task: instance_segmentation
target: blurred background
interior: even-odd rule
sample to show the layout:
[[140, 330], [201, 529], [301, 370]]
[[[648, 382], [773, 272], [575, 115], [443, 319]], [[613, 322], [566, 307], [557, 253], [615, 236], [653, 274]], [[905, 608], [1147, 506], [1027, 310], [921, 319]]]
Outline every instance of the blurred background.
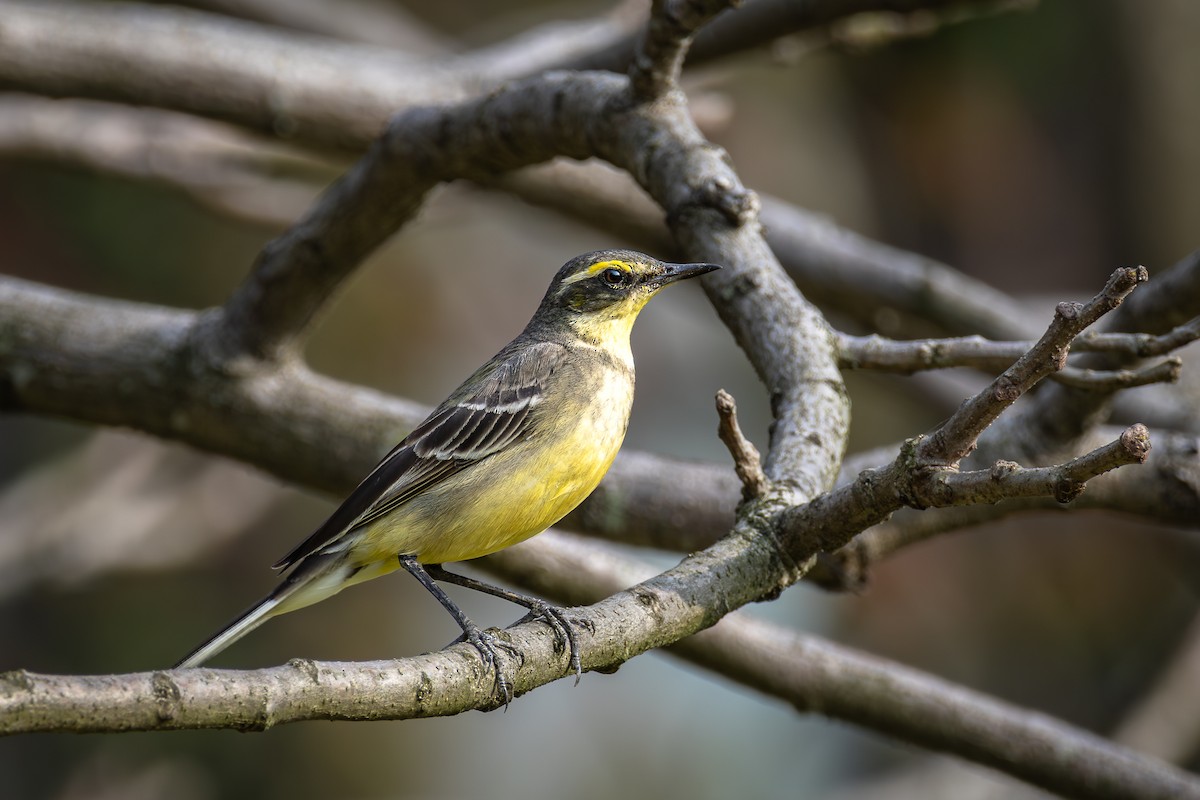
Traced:
[[[1047, 320], [1055, 301], [1092, 295], [1117, 265], [1145, 264], [1154, 276], [1198, 246], [1200, 195], [1199, 5], [1187, 0], [1044, 0], [1027, 10], [949, 26], [879, 47], [818, 48], [803, 36], [695, 69], [688, 81], [711, 138], [726, 148], [748, 187], [823, 214], [860, 233], [943, 261], [1030, 302]], [[964, 797], [968, 785], [1006, 796], [1015, 783], [759, 697], [657, 653], [605, 674], [549, 685], [500, 712], [412, 722], [289, 725], [262, 735], [210, 732], [112, 736], [34, 736], [0, 741], [4, 795], [15, 798], [552, 797]], [[336, 499], [295, 489], [246, 467], [126, 431], [97, 431], [67, 421], [0, 415], [0, 668], [60, 673], [118, 672], [166, 667], [274, 584], [269, 565], [323, 519]], [[1116, 724], [1162, 667], [1197, 611], [1200, 559], [1181, 534], [1097, 513], [1016, 518], [911, 548], [878, 567], [862, 595], [832, 596], [803, 585], [750, 612], [876, 653], [1103, 732]], [[451, 185], [359, 271], [311, 338], [310, 361], [329, 374], [432, 405], [522, 328], [558, 265], [581, 251], [625, 244], [605, 232], [496, 192]], [[0, 151], [0, 251], [7, 274], [86, 292], [187, 308], [222, 303], [278, 229], [224, 215], [171, 188]], [[639, 391], [626, 447], [725, 464], [711, 399], [719, 387], [735, 393], [748, 435], [766, 446], [766, 395], [697, 287], [684, 285], [655, 300], [634, 331]], [[438, 649], [457, 635], [452, 622], [414, 581], [378, 580], [264, 627], [217, 659], [217, 666], [264, 667], [297, 656], [338, 660], [387, 658]], [[540, 22], [604, 13], [608, 3], [442, 1], [391, 5], [378, 0], [375, 11], [405, 14], [442, 43], [462, 49], [498, 41]], [[959, 401], [941, 382], [853, 374], [854, 450], [901, 440], [942, 420]], [[502, 603], [456, 594], [484, 625], [507, 625], [521, 614]], [[679, 556], [641, 553], [666, 567]]]

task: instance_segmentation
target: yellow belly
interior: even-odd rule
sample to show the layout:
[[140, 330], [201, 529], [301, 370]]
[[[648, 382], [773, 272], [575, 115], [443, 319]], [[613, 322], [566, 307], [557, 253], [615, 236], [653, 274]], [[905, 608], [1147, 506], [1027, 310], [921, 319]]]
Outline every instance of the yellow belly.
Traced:
[[632, 399], [632, 381], [626, 373], [613, 369], [604, 371], [585, 386], [579, 374], [561, 374], [560, 380], [574, 381], [572, 387], [585, 402], [568, 415], [548, 414], [538, 421], [535, 436], [467, 468], [436, 485], [367, 528], [351, 550], [353, 559], [363, 564], [394, 559], [397, 554], [415, 554], [423, 563], [443, 563], [479, 557], [518, 543], [546, 529], [571, 511], [594, 490], [609, 468], [624, 438]]

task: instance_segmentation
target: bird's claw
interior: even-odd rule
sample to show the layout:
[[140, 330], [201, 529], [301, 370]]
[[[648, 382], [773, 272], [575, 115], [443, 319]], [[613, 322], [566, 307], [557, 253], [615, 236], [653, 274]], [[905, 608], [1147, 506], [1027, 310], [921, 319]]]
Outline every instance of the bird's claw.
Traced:
[[515, 646], [491, 633], [473, 625], [471, 629], [465, 631], [459, 641], [465, 641], [475, 647], [485, 665], [492, 669], [494, 676], [494, 687], [506, 708], [513, 698], [513, 687], [505, 676], [497, 650], [503, 649], [519, 662], [523, 662], [523, 655]]
[[594, 633], [594, 624], [588, 619], [567, 614], [563, 609], [541, 600], [536, 600], [528, 606], [530, 612], [520, 621], [541, 620], [547, 623], [554, 632], [557, 645], [569, 653], [571, 670], [575, 675], [575, 685], [581, 681], [582, 669], [579, 644], [573, 626], [578, 625]]

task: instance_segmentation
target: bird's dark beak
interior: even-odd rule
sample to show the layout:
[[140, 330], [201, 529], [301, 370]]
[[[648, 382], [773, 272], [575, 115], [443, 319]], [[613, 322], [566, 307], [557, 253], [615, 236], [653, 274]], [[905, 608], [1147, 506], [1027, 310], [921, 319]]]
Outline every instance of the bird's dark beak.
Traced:
[[658, 275], [652, 278], [649, 282], [662, 286], [682, 280], [702, 275], [721, 268], [720, 265], [704, 263], [682, 264], [662, 263], [663, 271]]

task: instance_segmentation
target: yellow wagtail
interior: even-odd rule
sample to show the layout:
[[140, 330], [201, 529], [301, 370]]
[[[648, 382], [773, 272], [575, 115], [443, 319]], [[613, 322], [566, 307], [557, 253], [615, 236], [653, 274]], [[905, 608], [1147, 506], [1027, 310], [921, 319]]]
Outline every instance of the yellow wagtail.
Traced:
[[626, 432], [634, 391], [634, 371], [629, 334], [640, 309], [665, 285], [719, 268], [710, 264], [668, 264], [629, 250], [604, 250], [573, 258], [558, 271], [539, 307], [523, 332], [464, 382], [374, 468], [326, 522], [274, 566], [292, 570], [273, 592], [183, 659], [176, 667], [198, 666], [270, 618], [321, 601], [346, 587], [403, 567], [426, 587], [451, 614], [496, 676], [496, 683], [506, 700], [509, 693], [494, 650], [505, 644], [473, 623], [435, 582], [435, 578], [492, 594], [520, 604], [548, 622], [569, 652], [577, 677], [581, 667], [570, 620], [549, 603], [445, 571], [440, 564], [484, 556], [527, 539], [558, 521], [594, 490], [612, 463]]

